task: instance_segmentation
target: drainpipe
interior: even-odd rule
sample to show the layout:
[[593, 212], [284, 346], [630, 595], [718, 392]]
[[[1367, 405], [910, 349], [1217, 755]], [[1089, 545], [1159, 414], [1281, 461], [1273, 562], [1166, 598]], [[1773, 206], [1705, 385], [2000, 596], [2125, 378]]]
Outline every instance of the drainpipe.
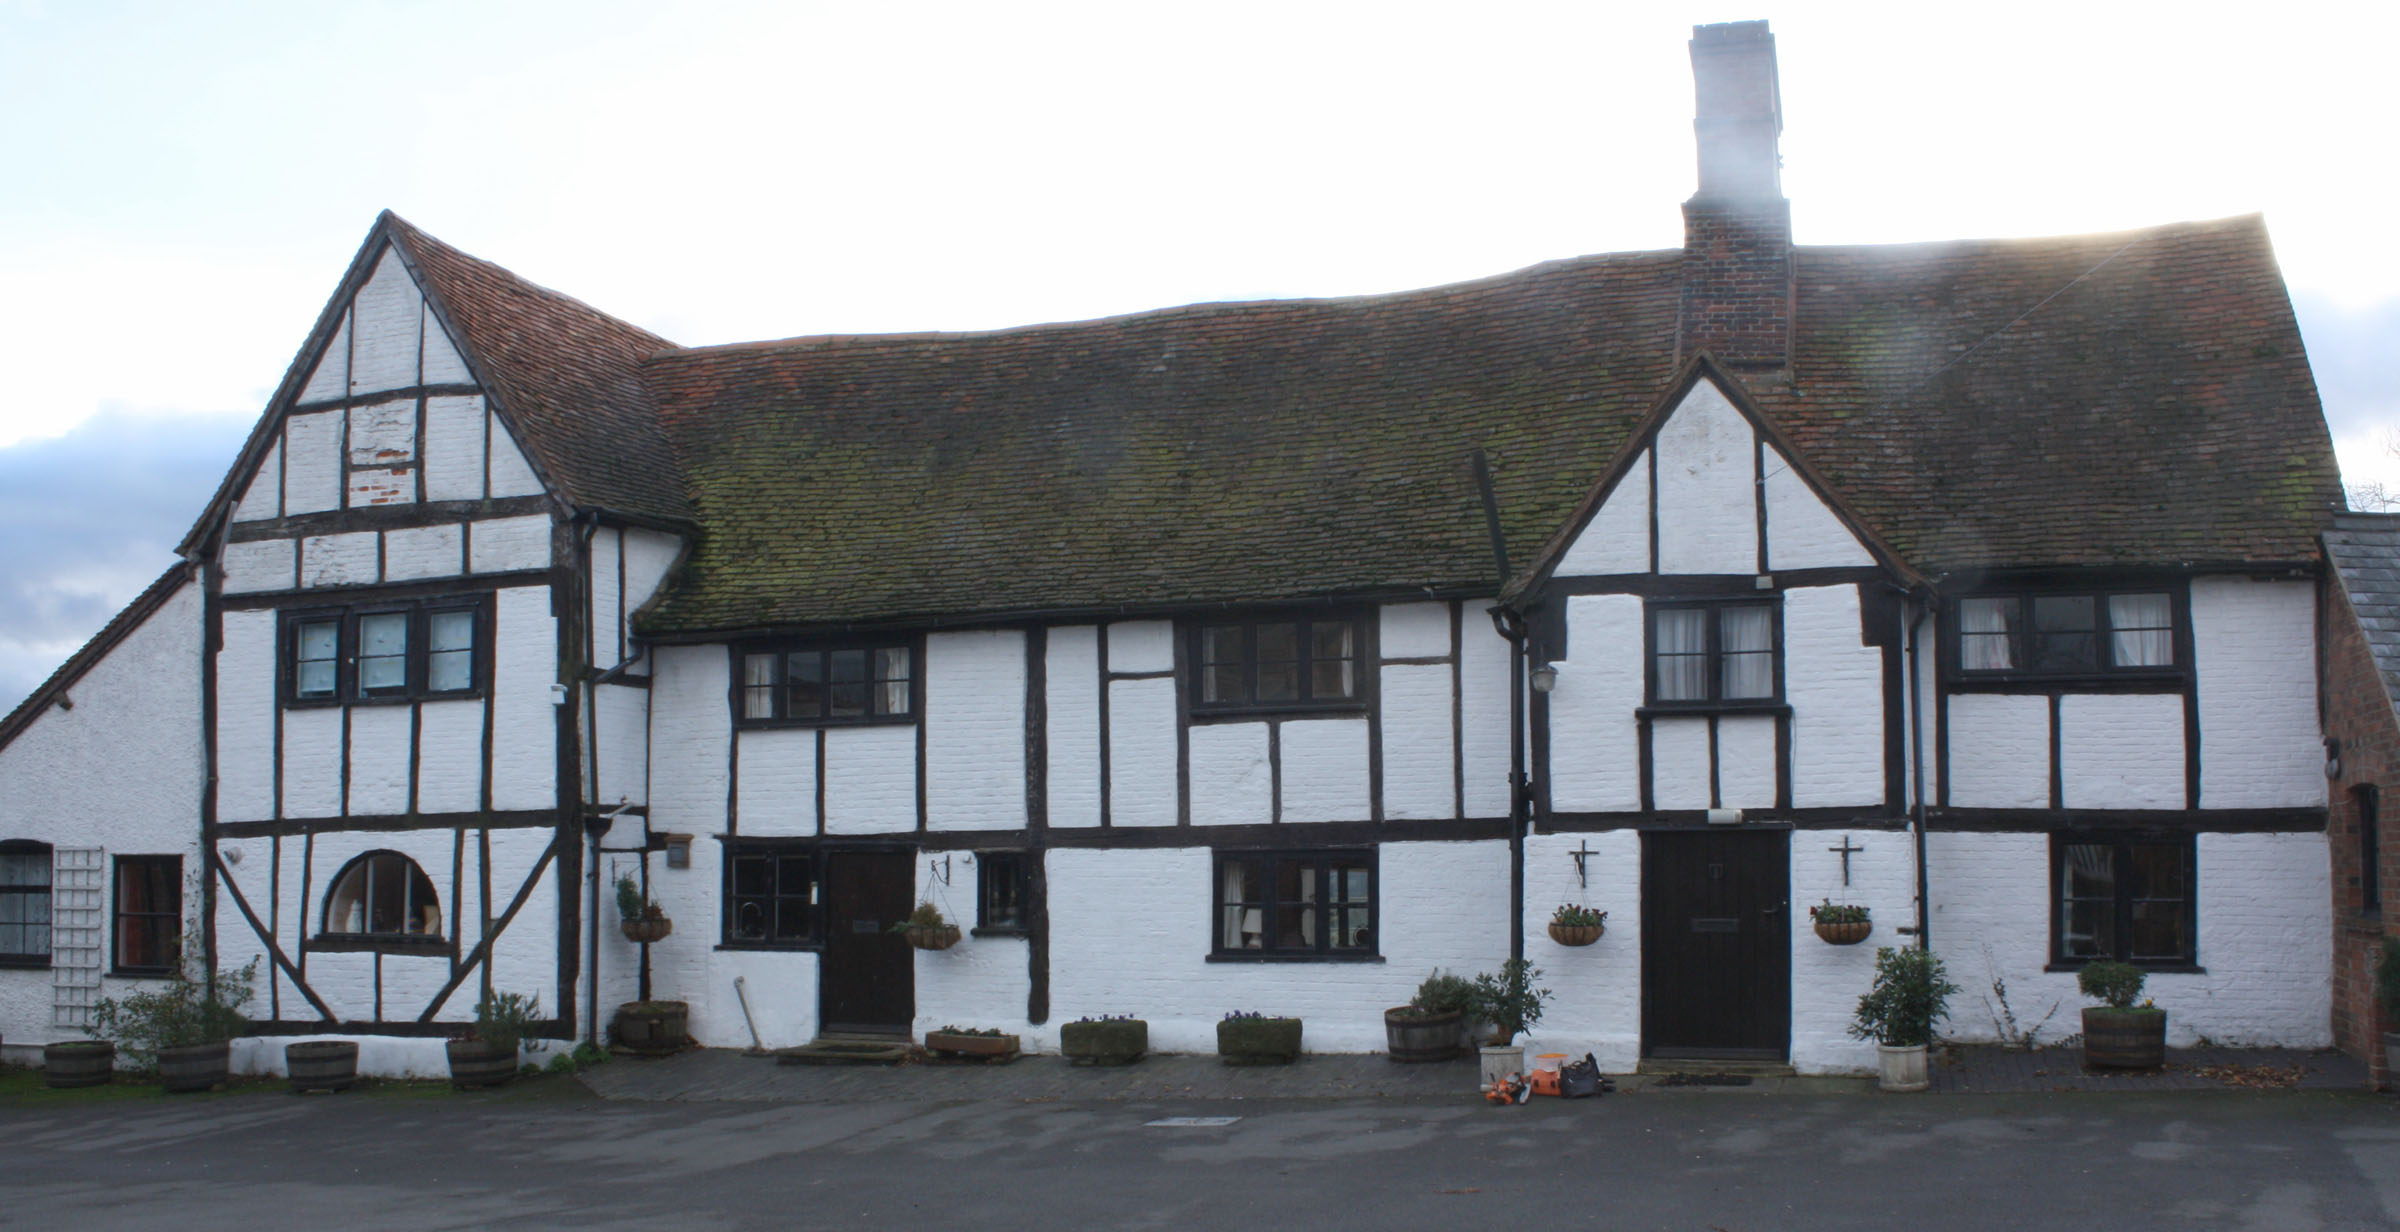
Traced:
[[[1524, 959], [1525, 836], [1528, 807], [1525, 736], [1526, 728], [1527, 631], [1523, 613], [1498, 603], [1488, 611], [1497, 631], [1511, 643], [1510, 703], [1510, 826], [1509, 830], [1511, 881], [1509, 928], [1511, 961]], [[1497, 593], [1505, 593], [1512, 578], [1488, 457], [1479, 447], [1470, 454], [1471, 469], [1480, 497], [1495, 568]]]
[[1908, 670], [1913, 809], [1912, 814], [1916, 885], [1916, 942], [1919, 949], [1929, 949], [1928, 863], [1926, 850], [1927, 808], [1925, 796], [1921, 664], [1919, 645], [1920, 634], [1932, 611], [1932, 593], [1926, 592], [1909, 596], [1920, 604], [1910, 624], [1906, 648]]

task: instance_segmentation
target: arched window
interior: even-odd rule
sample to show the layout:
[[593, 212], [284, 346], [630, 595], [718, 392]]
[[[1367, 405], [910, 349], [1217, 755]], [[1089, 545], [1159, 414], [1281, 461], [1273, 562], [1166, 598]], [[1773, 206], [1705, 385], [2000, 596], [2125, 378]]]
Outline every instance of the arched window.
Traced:
[[329, 937], [439, 939], [443, 931], [439, 901], [430, 880], [413, 861], [395, 851], [373, 851], [355, 858], [336, 876], [325, 902], [322, 932]]

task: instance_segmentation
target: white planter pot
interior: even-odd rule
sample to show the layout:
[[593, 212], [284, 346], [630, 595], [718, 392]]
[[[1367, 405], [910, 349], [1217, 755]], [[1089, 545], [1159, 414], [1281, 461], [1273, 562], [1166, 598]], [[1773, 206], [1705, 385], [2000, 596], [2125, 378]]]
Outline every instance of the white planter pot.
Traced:
[[1484, 1046], [1479, 1051], [1480, 1062], [1478, 1092], [1485, 1090], [1494, 1082], [1513, 1074], [1524, 1073], [1525, 1050], [1523, 1045], [1512, 1044], [1501, 1046]]
[[1908, 1093], [1925, 1091], [1929, 1088], [1928, 1065], [1928, 1046], [1894, 1046], [1878, 1044], [1879, 1086], [1882, 1091]]

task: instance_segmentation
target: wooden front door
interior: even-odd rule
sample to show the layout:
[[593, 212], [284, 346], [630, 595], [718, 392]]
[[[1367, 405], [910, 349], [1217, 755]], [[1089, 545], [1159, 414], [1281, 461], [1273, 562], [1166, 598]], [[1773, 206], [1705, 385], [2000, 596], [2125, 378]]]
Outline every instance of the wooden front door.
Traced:
[[904, 936], [891, 930], [910, 913], [915, 856], [906, 851], [827, 851], [826, 856], [826, 933], [820, 978], [820, 1032], [910, 1035], [913, 1019], [913, 951]]
[[1789, 831], [1647, 831], [1643, 836], [1642, 923], [1643, 1050], [1644, 1056], [1781, 1060], [1787, 1058], [1790, 1015]]

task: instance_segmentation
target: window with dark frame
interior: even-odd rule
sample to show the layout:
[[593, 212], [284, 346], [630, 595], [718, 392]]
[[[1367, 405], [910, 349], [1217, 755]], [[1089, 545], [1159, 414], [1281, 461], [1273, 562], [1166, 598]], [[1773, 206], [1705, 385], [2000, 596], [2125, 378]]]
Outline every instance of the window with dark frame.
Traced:
[[1376, 952], [1374, 882], [1376, 861], [1372, 851], [1264, 852], [1222, 852], [1215, 857], [1217, 920], [1212, 943], [1212, 955], [1224, 959], [1305, 958], [1336, 959], [1373, 957]]
[[987, 851], [976, 853], [978, 916], [976, 929], [980, 933], [1022, 934], [1030, 927], [1029, 904], [1029, 852]]
[[286, 613], [283, 626], [284, 700], [294, 704], [335, 704], [343, 701], [412, 698], [469, 697], [479, 695], [482, 682], [479, 650], [484, 638], [483, 604], [478, 599], [442, 599], [422, 602]]
[[0, 967], [48, 967], [51, 961], [52, 891], [52, 850], [48, 845], [26, 840], [0, 841]]
[[1773, 603], [1749, 601], [1725, 603], [1659, 603], [1649, 606], [1650, 636], [1649, 704], [1691, 707], [1761, 705], [1774, 703], [1781, 697], [1776, 609]]
[[912, 715], [916, 656], [910, 644], [884, 643], [792, 648], [758, 648], [742, 652], [736, 715], [744, 723], [839, 724], [907, 721]]
[[2379, 788], [2374, 784], [2363, 784], [2353, 788], [2351, 794], [2358, 835], [2360, 910], [2365, 913], [2380, 913], [2379, 822]]
[[1962, 675], [2061, 677], [2169, 671], [2175, 667], [2176, 607], [2172, 593], [2159, 590], [2049, 592], [1972, 596], [1957, 600], [1953, 622], [1957, 665]]
[[1190, 693], [1195, 710], [1223, 710], [1336, 708], [1354, 706], [1363, 699], [1362, 626], [1357, 618], [1297, 618], [1206, 622], [1190, 628], [1190, 659], [1195, 679]]
[[795, 948], [813, 945], [816, 939], [817, 878], [815, 853], [811, 849], [777, 845], [742, 844], [730, 847], [727, 854], [727, 886], [724, 940], [729, 945], [766, 948]]
[[2058, 966], [2078, 966], [2091, 961], [2113, 959], [2141, 965], [2186, 966], [2196, 962], [2195, 845], [2190, 835], [2166, 838], [2084, 833], [2056, 834], [2052, 841], [2054, 903], [2052, 960]]
[[113, 972], [122, 975], [166, 975], [174, 973], [179, 956], [182, 892], [181, 855], [127, 855], [115, 857], [113, 881], [114, 948]]
[[440, 942], [444, 931], [439, 899], [427, 874], [409, 857], [389, 850], [364, 853], [347, 863], [334, 877], [321, 914], [321, 937], [384, 940], [421, 944]]

